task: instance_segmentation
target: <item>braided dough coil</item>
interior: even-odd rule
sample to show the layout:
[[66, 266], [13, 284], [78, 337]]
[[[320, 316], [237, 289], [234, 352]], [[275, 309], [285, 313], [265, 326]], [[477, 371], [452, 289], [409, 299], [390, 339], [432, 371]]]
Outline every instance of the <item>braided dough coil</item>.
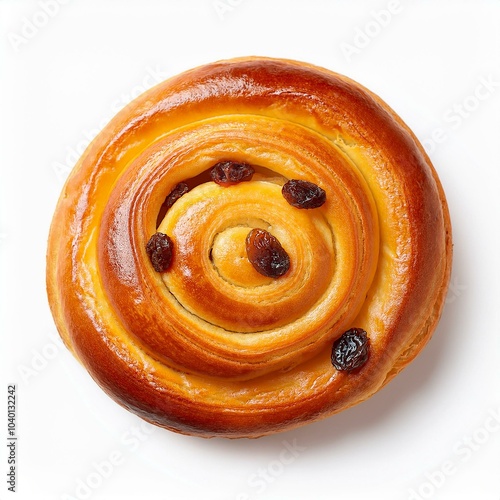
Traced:
[[[293, 61], [256, 58], [245, 58], [211, 64], [188, 71], [153, 88], [122, 110], [89, 146], [68, 179], [56, 209], [50, 233], [47, 260], [47, 283], [50, 306], [63, 341], [97, 382], [116, 402], [152, 423], [182, 433], [202, 436], [255, 437], [288, 429], [328, 416], [363, 401], [382, 387], [416, 356], [433, 333], [443, 306], [451, 265], [451, 230], [444, 194], [432, 165], [414, 135], [385, 103], [355, 82], [324, 69]], [[245, 254], [245, 238], [252, 227], [272, 232], [290, 256], [290, 270], [279, 279], [264, 277], [254, 269]], [[358, 371], [338, 371], [331, 363], [332, 344], [349, 328], [363, 328], [369, 337], [369, 359]], [[281, 193], [282, 185], [291, 178], [313, 182], [327, 192], [326, 204], [306, 211], [289, 205]], [[212, 183], [206, 174], [215, 163], [227, 160], [255, 165], [253, 180], [226, 187]], [[175, 248], [170, 270], [160, 273], [153, 269], [146, 253], [147, 240], [157, 231], [170, 235]], [[180, 181], [191, 187], [166, 213], [159, 216], [164, 199]]]

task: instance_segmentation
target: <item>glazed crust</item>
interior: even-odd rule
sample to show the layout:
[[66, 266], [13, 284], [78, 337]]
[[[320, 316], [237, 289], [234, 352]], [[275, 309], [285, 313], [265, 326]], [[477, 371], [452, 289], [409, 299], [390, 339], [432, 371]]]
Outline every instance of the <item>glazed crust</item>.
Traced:
[[[96, 381], [115, 401], [148, 421], [177, 432], [201, 436], [256, 437], [288, 429], [326, 417], [367, 399], [407, 365], [430, 339], [441, 313], [451, 270], [451, 227], [444, 194], [431, 162], [410, 130], [383, 101], [360, 85], [331, 71], [294, 61], [259, 58], [243, 58], [211, 64], [188, 71], [149, 90], [121, 111], [90, 145], [67, 180], [56, 209], [50, 233], [47, 260], [47, 290], [52, 313], [63, 340]], [[290, 272], [278, 279], [263, 277], [253, 269], [241, 251], [244, 239], [251, 227], [262, 227], [277, 237], [291, 258]], [[365, 365], [352, 372], [336, 371], [330, 360], [332, 343], [351, 327], [367, 330], [371, 352]], [[327, 202], [321, 207], [306, 211], [288, 205], [281, 194], [281, 186], [289, 178], [314, 182], [327, 192]], [[205, 178], [208, 169], [222, 159], [255, 164], [257, 172], [251, 181], [228, 187], [219, 186]], [[165, 273], [154, 272], [145, 250], [149, 237], [157, 231], [168, 233], [175, 245], [171, 268]], [[166, 195], [182, 180], [192, 187], [158, 222], [158, 215]]]

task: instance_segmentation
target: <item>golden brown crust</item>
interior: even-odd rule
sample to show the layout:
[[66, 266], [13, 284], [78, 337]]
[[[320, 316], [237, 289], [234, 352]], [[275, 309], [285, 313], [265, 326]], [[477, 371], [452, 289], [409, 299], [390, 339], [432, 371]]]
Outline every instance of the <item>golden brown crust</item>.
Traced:
[[[47, 288], [52, 311], [62, 338], [100, 386], [122, 405], [151, 422], [178, 432], [203, 436], [254, 437], [292, 428], [336, 413], [369, 397], [415, 357], [431, 336], [442, 310], [451, 268], [451, 227], [444, 194], [432, 165], [413, 134], [385, 103], [355, 82], [326, 70], [294, 61], [244, 57], [192, 69], [151, 89], [120, 112], [91, 144], [68, 179], [54, 215], [47, 256]], [[291, 270], [280, 279], [268, 279], [257, 274], [240, 255], [246, 229], [259, 226], [275, 234], [291, 257]], [[183, 180], [195, 186], [172, 206], [158, 228], [174, 240], [174, 260], [167, 274], [153, 271], [144, 247], [155, 230], [161, 204], [172, 188]], [[332, 342], [351, 326], [367, 330], [371, 349], [367, 364], [351, 373], [335, 371], [330, 361]], [[327, 191], [327, 202], [320, 208], [305, 211], [289, 206], [281, 195], [281, 184], [292, 177], [315, 182]], [[203, 180], [204, 172], [217, 162], [226, 159], [258, 165], [254, 180], [225, 188]]]

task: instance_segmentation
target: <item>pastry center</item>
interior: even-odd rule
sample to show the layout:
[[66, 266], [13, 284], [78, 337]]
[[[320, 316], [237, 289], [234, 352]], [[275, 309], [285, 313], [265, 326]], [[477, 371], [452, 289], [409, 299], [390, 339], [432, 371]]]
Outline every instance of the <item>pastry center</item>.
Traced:
[[221, 277], [232, 284], [243, 287], [254, 287], [268, 284], [272, 282], [272, 278], [264, 276], [256, 271], [250, 262], [247, 255], [245, 243], [246, 238], [251, 229], [250, 227], [240, 226], [234, 226], [226, 229], [219, 233], [215, 236], [211, 250], [211, 259], [214, 266]]

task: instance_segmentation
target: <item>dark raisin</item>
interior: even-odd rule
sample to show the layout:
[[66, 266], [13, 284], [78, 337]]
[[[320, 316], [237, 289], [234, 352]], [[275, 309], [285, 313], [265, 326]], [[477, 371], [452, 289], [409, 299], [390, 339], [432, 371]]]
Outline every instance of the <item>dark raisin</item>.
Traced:
[[290, 264], [290, 259], [287, 253], [282, 246], [278, 239], [268, 232], [262, 229], [252, 229], [246, 239], [246, 249], [249, 260], [255, 269], [261, 274], [268, 277], [277, 278], [283, 275], [289, 270]]
[[166, 198], [163, 203], [162, 208], [168, 211], [177, 200], [182, 196], [190, 190], [187, 184], [183, 182], [176, 185]]
[[236, 184], [245, 181], [250, 181], [255, 171], [253, 167], [245, 163], [239, 163], [231, 161], [224, 161], [218, 163], [211, 169], [210, 174], [211, 179], [216, 183], [224, 187]]
[[149, 240], [146, 246], [146, 251], [156, 272], [165, 272], [171, 265], [173, 253], [173, 243], [170, 237], [164, 233], [156, 232]]
[[187, 192], [190, 190], [187, 184], [182, 182], [177, 184], [169, 194], [164, 201], [160, 209], [158, 214], [156, 223], [156, 227], [158, 227], [165, 216], [167, 212], [177, 200]]
[[368, 359], [369, 353], [369, 340], [366, 331], [360, 328], [352, 328], [344, 333], [341, 337], [334, 342], [332, 351], [331, 360], [334, 367], [340, 371], [352, 371], [364, 365]]
[[282, 193], [287, 202], [294, 207], [302, 209], [308, 209], [317, 208], [323, 205], [326, 200], [326, 194], [324, 190], [312, 182], [292, 179], [285, 183], [282, 188]]

